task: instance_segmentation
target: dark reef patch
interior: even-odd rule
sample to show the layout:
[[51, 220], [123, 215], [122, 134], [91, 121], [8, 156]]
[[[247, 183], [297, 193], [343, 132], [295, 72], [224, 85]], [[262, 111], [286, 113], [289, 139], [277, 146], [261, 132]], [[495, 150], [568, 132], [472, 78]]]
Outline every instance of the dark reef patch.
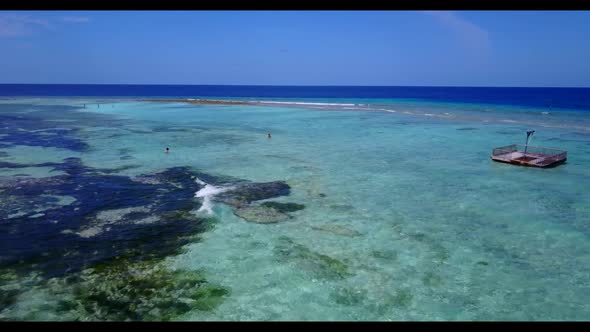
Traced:
[[80, 128], [104, 126], [113, 127], [123, 125], [123, 120], [116, 119], [109, 115], [89, 112], [79, 112], [82, 108], [77, 106], [63, 105], [4, 104], [0, 104], [0, 148], [7, 148], [18, 145], [61, 148], [79, 152], [87, 151], [90, 147], [83, 139], [77, 136]]
[[[174, 253], [195, 234], [206, 229], [207, 220], [185, 213], [201, 205], [192, 196], [201, 186], [193, 181], [189, 168], [173, 168], [148, 176], [158, 179], [158, 184], [148, 184], [135, 181], [128, 177], [104, 174], [105, 170], [97, 170], [85, 166], [76, 158], [66, 158], [62, 164], [49, 163], [56, 169], [64, 171], [66, 175], [43, 178], [13, 178], [0, 180], [1, 198], [6, 204], [0, 213], [0, 268], [5, 266], [26, 265], [41, 270], [48, 277], [60, 276], [68, 272], [74, 272], [105, 259], [130, 254], [136, 259], [142, 259], [167, 256]], [[100, 229], [99, 213], [142, 207], [148, 215], [156, 218], [158, 222], [144, 223], [146, 215], [130, 214], [104, 221], [109, 225]], [[72, 196], [76, 201], [67, 205], [55, 205], [56, 196]], [[87, 231], [83, 237], [79, 234], [89, 227], [96, 227], [96, 234]], [[31, 218], [40, 212], [44, 213], [39, 218]]]
[[[70, 134], [75, 131], [73, 130], [48, 129], [41, 131], [36, 131], [24, 130], [16, 131], [17, 128], [1, 129], [0, 127], [0, 134], [5, 134], [0, 137], [0, 142], [3, 143], [3, 147], [10, 147], [16, 145], [21, 145], [47, 147], [51, 147], [67, 149], [74, 151], [83, 151], [87, 150], [89, 146], [81, 140]], [[5, 116], [0, 116], [0, 122], [6, 121], [10, 125], [16, 125], [14, 120], [7, 120]], [[23, 124], [16, 124], [20, 129]], [[27, 124], [26, 127], [30, 128], [32, 124]], [[52, 133], [56, 135], [47, 135], [47, 133]]]
[[127, 170], [141, 167], [141, 165], [125, 165], [111, 169], [100, 169], [99, 171], [103, 173], [108, 174], [116, 173]]
[[291, 218], [288, 214], [280, 212], [272, 208], [268, 208], [258, 205], [251, 205], [251, 206], [235, 208], [234, 210], [234, 214], [239, 217], [247, 221], [252, 222], [264, 224], [275, 223], [290, 219]]
[[[237, 216], [247, 221], [264, 224], [275, 223], [294, 218], [287, 213], [304, 209], [305, 205], [294, 203], [284, 203], [268, 201], [261, 204], [245, 204], [241, 202], [235, 206], [234, 213]], [[274, 194], [279, 195], [286, 195], [283, 186], [263, 186], [267, 190], [272, 190], [265, 195], [265, 196], [269, 196], [273, 195], [272, 189], [275, 190]]]
[[304, 209], [305, 206], [301, 204], [293, 203], [284, 203], [268, 201], [261, 204], [263, 206], [268, 208], [272, 208], [282, 213], [291, 212], [292, 212]]
[[[208, 229], [212, 219], [199, 217], [189, 212], [200, 208], [201, 202], [193, 195], [204, 186], [194, 180], [198, 178], [214, 184], [231, 183], [236, 188], [222, 196], [219, 201], [232, 203], [239, 207], [256, 200], [278, 197], [289, 193], [289, 186], [282, 182], [252, 183], [237, 179], [206, 174], [184, 167], [176, 167], [132, 178], [111, 173], [135, 166], [125, 166], [114, 169], [98, 169], [86, 166], [77, 158], [65, 158], [62, 163], [41, 163], [34, 166], [47, 166], [66, 174], [43, 178], [3, 177], [0, 181], [0, 268], [19, 266], [25, 271], [34, 268], [42, 271], [47, 278], [81, 270], [103, 260], [123, 255], [129, 255], [137, 260], [168, 256], [175, 253], [195, 235]], [[33, 166], [25, 164], [3, 163], [3, 167], [19, 168]], [[299, 209], [299, 205], [279, 205], [285, 210]], [[60, 203], [60, 199], [66, 197], [70, 202], [66, 204]]]
[[9, 113], [0, 113], [0, 123], [2, 123], [2, 127], [0, 127], [0, 143], [7, 147], [15, 145], [21, 145], [62, 148], [69, 149], [75, 151], [84, 151], [89, 147], [86, 143], [72, 135], [77, 129], [73, 127], [71, 122], [61, 128], [55, 128], [55, 123], [42, 121], [42, 118], [33, 115], [36, 113], [30, 113], [17, 115]]
[[290, 194], [290, 187], [283, 181], [273, 181], [275, 182], [259, 183], [242, 183], [238, 185], [233, 189], [222, 193], [215, 196], [214, 201], [222, 202], [235, 207], [244, 207], [252, 202]]
[[129, 148], [121, 148], [117, 149], [117, 150], [119, 154], [119, 155], [123, 156], [128, 155], [132, 152], [133, 152], [133, 150]]
[[253, 202], [270, 198], [288, 195], [290, 194], [290, 188], [284, 181], [276, 181], [264, 183], [255, 183], [239, 182], [231, 187], [232, 189], [214, 196], [213, 200], [227, 204], [233, 207], [235, 215], [247, 221], [265, 224], [276, 223], [293, 218], [287, 213], [303, 209], [304, 205], [293, 203], [267, 202], [260, 204], [252, 204]]

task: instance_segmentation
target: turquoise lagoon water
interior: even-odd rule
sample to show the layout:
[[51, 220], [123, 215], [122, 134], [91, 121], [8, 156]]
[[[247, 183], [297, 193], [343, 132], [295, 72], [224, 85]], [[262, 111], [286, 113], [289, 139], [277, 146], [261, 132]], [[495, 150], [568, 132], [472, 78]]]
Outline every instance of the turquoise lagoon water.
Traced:
[[[186, 165], [208, 174], [229, 176], [255, 182], [286, 181], [292, 193], [271, 200], [304, 204], [306, 208], [291, 213], [289, 220], [268, 224], [249, 222], [233, 213], [232, 207], [220, 202], [210, 202], [213, 225], [177, 252], [160, 259], [165, 269], [203, 272], [208, 281], [229, 291], [213, 308], [192, 307], [166, 319], [179, 320], [586, 320], [590, 317], [590, 170], [590, 112], [469, 104], [424, 102], [409, 100], [320, 100], [324, 102], [373, 104], [372, 110], [298, 105], [230, 106], [102, 100], [99, 108], [92, 99], [32, 99], [2, 100], [2, 110], [36, 116], [42, 105], [44, 121], [53, 121], [56, 128], [77, 120], [75, 137], [89, 146], [84, 150], [13, 144], [1, 149], [0, 161], [32, 165], [26, 168], [0, 168], [0, 176], [40, 178], [63, 174], [49, 166], [33, 166], [75, 156], [90, 168], [122, 168], [115, 174], [131, 177]], [[82, 314], [58, 312], [60, 296], [51, 295], [48, 284], [35, 281], [35, 268], [27, 275], [5, 279], [3, 288], [16, 294], [0, 311], [1, 319], [51, 320], [90, 319]], [[525, 141], [525, 129], [537, 130], [531, 144], [568, 150], [568, 163], [552, 169], [523, 168], [490, 161], [492, 148]], [[64, 119], [58, 111], [63, 105], [76, 107]], [[100, 121], [87, 125], [79, 119], [98, 114]], [[62, 197], [59, 204], [70, 204], [73, 199]], [[162, 153], [167, 145], [172, 152]]]

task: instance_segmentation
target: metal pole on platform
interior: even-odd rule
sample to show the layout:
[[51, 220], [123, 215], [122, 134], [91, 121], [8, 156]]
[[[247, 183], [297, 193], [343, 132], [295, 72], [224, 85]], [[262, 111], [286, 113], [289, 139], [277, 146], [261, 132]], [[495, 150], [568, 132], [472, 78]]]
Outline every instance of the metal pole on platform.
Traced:
[[532, 130], [529, 130], [531, 131], [527, 131], [527, 136], [525, 146], [524, 156], [526, 156], [526, 154], [528, 147], [529, 137], [533, 135], [532, 134], [536, 131]]

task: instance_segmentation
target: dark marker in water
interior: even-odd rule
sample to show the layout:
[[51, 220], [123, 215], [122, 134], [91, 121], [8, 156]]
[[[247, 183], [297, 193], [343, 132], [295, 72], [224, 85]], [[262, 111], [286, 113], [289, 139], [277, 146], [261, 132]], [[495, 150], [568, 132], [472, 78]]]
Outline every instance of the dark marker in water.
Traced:
[[271, 137], [271, 134], [269, 133], [268, 132], [267, 136], [270, 140]]
[[168, 153], [169, 152], [169, 148], [167, 147], [166, 146], [165, 153]]

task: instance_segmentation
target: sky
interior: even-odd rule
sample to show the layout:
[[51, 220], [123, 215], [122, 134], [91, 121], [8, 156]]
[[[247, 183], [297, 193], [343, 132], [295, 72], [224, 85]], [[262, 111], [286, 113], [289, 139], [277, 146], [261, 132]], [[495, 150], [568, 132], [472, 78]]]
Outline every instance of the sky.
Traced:
[[0, 11], [0, 83], [97, 84], [196, 84], [263, 85], [468, 86], [590, 87], [590, 11], [17, 11]]

